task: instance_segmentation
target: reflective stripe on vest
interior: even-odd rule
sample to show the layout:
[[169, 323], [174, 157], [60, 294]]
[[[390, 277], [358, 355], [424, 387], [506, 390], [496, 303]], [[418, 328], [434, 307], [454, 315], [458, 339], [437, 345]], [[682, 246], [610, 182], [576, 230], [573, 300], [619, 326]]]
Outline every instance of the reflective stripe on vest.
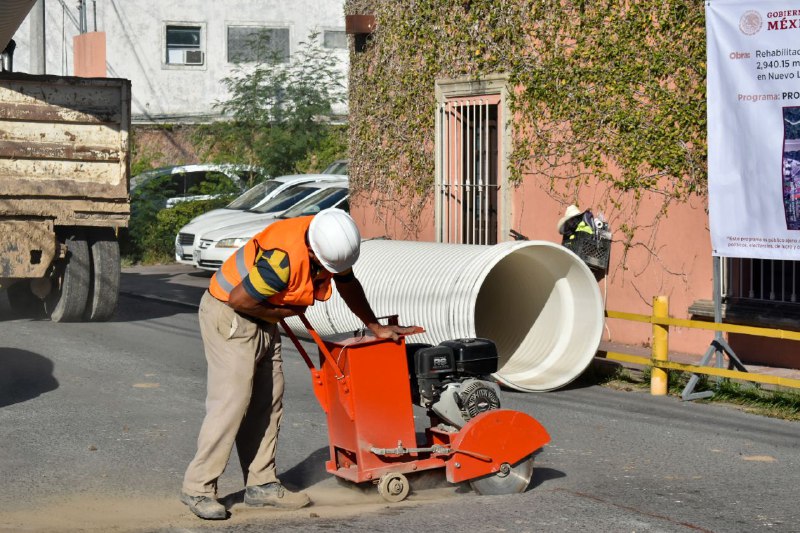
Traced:
[[305, 239], [306, 232], [313, 217], [309, 216], [277, 221], [268, 226], [226, 260], [211, 279], [209, 290], [213, 296], [222, 301], [228, 301], [230, 293], [250, 272], [264, 250], [279, 249], [287, 254], [290, 266], [290, 273], [286, 289], [270, 297], [268, 301], [275, 305], [312, 305], [315, 300], [327, 300], [332, 294], [331, 282], [332, 274], [324, 271], [315, 283], [311, 277], [311, 264]]

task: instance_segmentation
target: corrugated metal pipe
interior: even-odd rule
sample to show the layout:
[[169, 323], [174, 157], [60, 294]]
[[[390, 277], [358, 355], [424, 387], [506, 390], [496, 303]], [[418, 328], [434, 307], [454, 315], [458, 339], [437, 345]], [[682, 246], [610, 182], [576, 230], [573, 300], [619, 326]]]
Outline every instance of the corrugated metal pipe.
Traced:
[[[546, 391], [560, 388], [577, 378], [589, 365], [599, 345], [604, 323], [603, 301], [595, 277], [581, 259], [562, 246], [546, 241], [514, 241], [488, 246], [385, 240], [369, 240], [362, 243], [361, 254], [354, 271], [364, 287], [369, 301], [378, 316], [399, 314], [401, 324], [421, 325], [427, 333], [411, 336], [408, 341], [436, 344], [449, 339], [480, 337], [491, 339], [496, 343], [500, 358], [498, 372], [493, 376], [504, 385], [521, 391]], [[308, 310], [306, 315], [322, 336], [355, 331], [363, 327], [335, 291], [329, 302], [319, 302]], [[291, 318], [287, 323], [297, 332], [305, 332], [299, 320]]]

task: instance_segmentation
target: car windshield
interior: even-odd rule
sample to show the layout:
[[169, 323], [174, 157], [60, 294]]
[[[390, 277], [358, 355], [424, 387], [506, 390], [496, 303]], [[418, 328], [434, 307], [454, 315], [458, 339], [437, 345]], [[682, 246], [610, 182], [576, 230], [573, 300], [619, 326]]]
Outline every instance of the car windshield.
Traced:
[[282, 184], [274, 180], [267, 180], [256, 185], [241, 195], [225, 207], [228, 209], [244, 210], [252, 208], [262, 201], [265, 197]]
[[305, 199], [283, 213], [279, 218], [289, 218], [316, 214], [320, 211], [336, 205], [339, 201], [346, 197], [349, 189], [337, 187], [323, 190], [319, 193]]
[[291, 207], [314, 192], [319, 190], [319, 187], [315, 187], [310, 185], [300, 185], [288, 188], [280, 193], [270, 200], [262, 205], [248, 210], [251, 212], [263, 214], [281, 212]]

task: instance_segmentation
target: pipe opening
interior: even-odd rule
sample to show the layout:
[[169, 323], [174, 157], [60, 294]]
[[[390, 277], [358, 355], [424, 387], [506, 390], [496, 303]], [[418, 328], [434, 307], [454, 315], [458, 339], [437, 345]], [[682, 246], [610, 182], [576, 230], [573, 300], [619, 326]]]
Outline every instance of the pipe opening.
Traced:
[[480, 287], [476, 301], [475, 314], [475, 336], [492, 339], [497, 345], [500, 356], [499, 369], [495, 375], [503, 384], [519, 390], [534, 391], [551, 390], [565, 385], [579, 376], [592, 361], [602, 333], [602, 304], [594, 277], [576, 256], [559, 247], [528, 246], [514, 250], [492, 267]]

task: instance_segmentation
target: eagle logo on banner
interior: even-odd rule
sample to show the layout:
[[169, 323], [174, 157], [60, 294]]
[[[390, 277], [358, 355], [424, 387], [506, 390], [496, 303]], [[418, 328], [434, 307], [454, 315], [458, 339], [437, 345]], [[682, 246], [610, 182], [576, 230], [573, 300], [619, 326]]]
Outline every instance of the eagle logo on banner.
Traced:
[[748, 10], [741, 16], [739, 26], [742, 33], [749, 36], [756, 34], [761, 30], [763, 22], [759, 12], [752, 10]]

